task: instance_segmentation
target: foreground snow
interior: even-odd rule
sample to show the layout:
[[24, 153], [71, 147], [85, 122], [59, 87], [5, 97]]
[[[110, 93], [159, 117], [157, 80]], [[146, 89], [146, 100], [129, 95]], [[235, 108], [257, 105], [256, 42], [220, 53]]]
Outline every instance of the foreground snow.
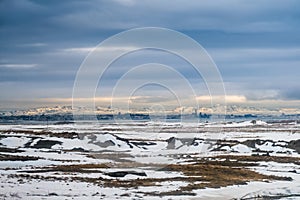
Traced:
[[[222, 123], [216, 124], [139, 122], [133, 123], [124, 122], [120, 124], [112, 123], [87, 123], [79, 125], [68, 124], [62, 125], [0, 125], [0, 165], [1, 179], [0, 188], [0, 199], [100, 199], [171, 199], [246, 199], [265, 196], [276, 196], [276, 198], [299, 198], [300, 190], [299, 142], [300, 134], [299, 126], [295, 124], [271, 124], [261, 121], [249, 121], [237, 123]], [[181, 194], [167, 193], [181, 190], [189, 185], [182, 172], [166, 171], [159, 170], [171, 164], [184, 165], [195, 163], [200, 159], [222, 156], [260, 156], [298, 159], [298, 162], [275, 162], [270, 159], [265, 161], [261, 160], [246, 168], [267, 175], [274, 175], [280, 177], [290, 177], [290, 180], [253, 181], [243, 185], [238, 185], [216, 188], [195, 189], [188, 193]], [[97, 179], [122, 181], [131, 180], [164, 178], [165, 180], [154, 185], [134, 187], [111, 187], [95, 184], [85, 180], [93, 180]], [[108, 167], [102, 168], [87, 168], [91, 172], [83, 171], [66, 172], [65, 171], [47, 170], [54, 166], [77, 165], [82, 164], [95, 164], [95, 166], [103, 164]], [[156, 196], [156, 192], [163, 194]], [[125, 173], [124, 177], [119, 174]]]

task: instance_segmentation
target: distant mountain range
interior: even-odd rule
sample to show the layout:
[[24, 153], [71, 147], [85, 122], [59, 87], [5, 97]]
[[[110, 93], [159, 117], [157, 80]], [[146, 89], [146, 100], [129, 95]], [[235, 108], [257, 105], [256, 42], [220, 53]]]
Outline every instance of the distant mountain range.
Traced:
[[[274, 109], [260, 108], [248, 106], [230, 105], [226, 107], [226, 116], [227, 115], [239, 115], [243, 116], [260, 115], [300, 115], [300, 109]], [[22, 110], [0, 111], [0, 116], [23, 116], [46, 115], [73, 115], [73, 111], [72, 106], [54, 106], [52, 107], [43, 107], [26, 109]], [[191, 107], [177, 107], [173, 109], [167, 110], [162, 114], [169, 115], [190, 115], [199, 116], [204, 118], [212, 114], [225, 114], [224, 112], [220, 113], [219, 109], [216, 105], [215, 107], [202, 107], [198, 109]], [[135, 110], [131, 109], [130, 112], [118, 108], [114, 109], [109, 107], [96, 107], [95, 111], [84, 108], [79, 109], [78, 113], [92, 114], [96, 113], [96, 115], [114, 115], [135, 114], [139, 114], [158, 115], [161, 113], [154, 112], [145, 108], [143, 109]]]

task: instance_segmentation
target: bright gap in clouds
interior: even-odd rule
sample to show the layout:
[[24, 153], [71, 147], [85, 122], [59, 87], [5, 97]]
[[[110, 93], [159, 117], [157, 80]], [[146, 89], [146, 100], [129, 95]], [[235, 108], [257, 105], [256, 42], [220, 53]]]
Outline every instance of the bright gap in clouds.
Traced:
[[24, 68], [22, 69], [31, 68], [37, 67], [37, 64], [0, 64], [0, 68], [12, 68], [10, 69], [17, 68], [22, 68], [20, 69]]
[[[101, 99], [103, 97], [111, 96], [116, 107], [127, 107], [130, 100], [131, 105], [137, 109], [150, 106], [155, 103], [160, 103], [165, 107], [169, 107], [192, 106], [197, 107], [196, 96], [210, 94], [207, 90], [206, 85], [200, 74], [194, 69], [194, 67], [182, 58], [174, 54], [160, 50], [146, 49], [129, 53], [118, 59], [109, 66], [107, 70], [100, 79], [96, 93], [96, 97]], [[121, 102], [118, 100], [126, 97], [129, 99], [127, 101]], [[96, 105], [104, 106], [100, 102], [96, 102]]]

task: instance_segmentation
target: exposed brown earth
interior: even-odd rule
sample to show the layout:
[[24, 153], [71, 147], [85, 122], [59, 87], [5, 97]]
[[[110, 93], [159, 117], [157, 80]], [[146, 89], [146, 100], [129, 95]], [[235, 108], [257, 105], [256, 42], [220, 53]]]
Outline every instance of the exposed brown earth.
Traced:
[[0, 154], [0, 161], [25, 161], [36, 160], [41, 159], [40, 157], [26, 156], [11, 155], [7, 154]]
[[[162, 196], [169, 195], [194, 195], [193, 190], [197, 189], [225, 187], [232, 185], [244, 185], [251, 181], [273, 181], [278, 180], [287, 181], [291, 181], [292, 179], [288, 177], [283, 177], [261, 174], [250, 169], [247, 167], [257, 166], [259, 161], [290, 162], [299, 164], [299, 158], [285, 157], [250, 156], [218, 156], [216, 157], [202, 159], [190, 164], [172, 164], [160, 169], [163, 171], [173, 171], [178, 172], [184, 175], [183, 177], [163, 178], [146, 178], [147, 174], [137, 174], [137, 172], [127, 171], [116, 171], [115, 177], [123, 177], [129, 174], [144, 176], [144, 178], [137, 178], [132, 180], [108, 179], [101, 177], [94, 178], [73, 176], [65, 177], [47, 176], [33, 175], [34, 172], [50, 172], [73, 173], [101, 173], [101, 169], [108, 168], [109, 165], [103, 164], [90, 164], [68, 165], [64, 165], [31, 170], [27, 171], [22, 171], [21, 174], [14, 175], [14, 177], [30, 179], [52, 180], [73, 181], [78, 181], [92, 183], [104, 187], [137, 188], [143, 186], [159, 186], [162, 182], [169, 181], [181, 181], [189, 184], [181, 187], [177, 190], [158, 193], [149, 192], [143, 194], [148, 195]], [[123, 176], [119, 176], [121, 172]]]
[[74, 132], [56, 132], [48, 131], [44, 129], [40, 130], [42, 131], [32, 130], [10, 130], [0, 131], [2, 135], [3, 134], [22, 134], [38, 136], [46, 136], [62, 138], [70, 138], [68, 139], [78, 138], [78, 133]]

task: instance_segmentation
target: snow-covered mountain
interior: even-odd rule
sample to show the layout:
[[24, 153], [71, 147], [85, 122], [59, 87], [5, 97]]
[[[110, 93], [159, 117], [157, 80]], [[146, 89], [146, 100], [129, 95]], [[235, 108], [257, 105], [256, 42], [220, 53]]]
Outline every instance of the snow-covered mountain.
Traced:
[[[226, 108], [226, 115], [243, 115], [247, 114], [260, 115], [270, 115], [293, 114], [300, 114], [300, 108], [282, 108], [272, 109], [260, 107], [249, 106], [231, 105], [227, 105]], [[0, 111], [0, 115], [5, 116], [36, 115], [49, 115], [58, 114], [62, 115], [67, 114], [73, 114], [72, 106], [55, 106], [51, 107], [45, 107], [31, 108], [20, 110]], [[197, 110], [195, 107], [191, 107], [185, 106], [187, 107], [180, 107], [172, 108], [164, 110], [164, 114], [197, 114], [201, 113], [214, 114], [225, 114], [224, 109], [219, 110], [221, 109], [217, 106], [207, 107], [199, 107]], [[80, 108], [78, 112], [87, 113], [92, 113], [96, 112], [96, 114], [114, 114], [123, 113], [121, 114], [130, 113], [158, 114], [157, 112], [147, 108], [134, 109], [130, 109], [130, 111], [124, 109], [107, 107], [102, 107], [98, 106], [94, 110], [90, 110], [86, 108]]]

